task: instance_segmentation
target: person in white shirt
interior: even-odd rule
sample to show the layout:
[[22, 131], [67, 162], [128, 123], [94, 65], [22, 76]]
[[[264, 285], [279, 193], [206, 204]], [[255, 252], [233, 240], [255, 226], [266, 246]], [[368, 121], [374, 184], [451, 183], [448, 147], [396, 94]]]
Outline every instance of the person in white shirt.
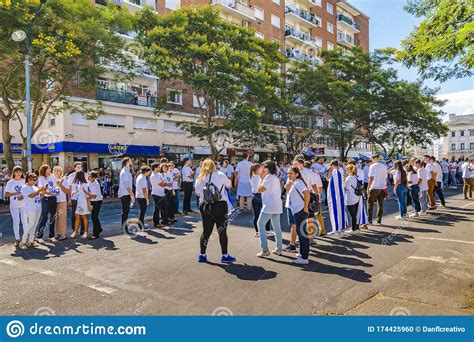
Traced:
[[428, 190], [427, 190], [429, 202], [429, 210], [433, 210], [436, 209], [436, 206], [434, 193], [436, 185], [436, 172], [434, 168], [433, 164], [431, 161], [431, 157], [428, 155], [424, 155], [423, 160], [426, 165], [425, 167], [427, 174], [427, 178]]
[[280, 217], [282, 213], [281, 187], [279, 178], [277, 176], [276, 164], [272, 161], [267, 161], [262, 164], [263, 168], [260, 174], [260, 180], [257, 191], [262, 194], [262, 209], [257, 223], [259, 231], [260, 238], [261, 252], [257, 254], [257, 257], [265, 257], [270, 255], [265, 228], [268, 221], [270, 220], [275, 234], [276, 243], [276, 247], [272, 252], [277, 255], [282, 255], [282, 235], [280, 221]]
[[427, 172], [425, 168], [426, 164], [419, 159], [417, 159], [415, 163], [418, 179], [418, 183], [420, 190], [420, 197], [419, 195], [420, 200], [421, 212], [418, 214], [422, 215], [426, 214], [426, 213], [428, 209], [428, 194], [427, 196], [428, 189]]
[[[149, 202], [148, 185], [147, 178], [151, 172], [151, 168], [145, 165], [141, 167], [140, 174], [137, 176], [135, 189], [136, 193], [135, 197], [137, 202], [139, 206], [139, 225], [140, 229], [144, 229], [148, 227], [145, 224], [145, 216], [146, 212]], [[171, 183], [172, 185], [172, 178]]]
[[[252, 199], [253, 217], [253, 221], [255, 232], [255, 237], [259, 237], [258, 224], [257, 226], [258, 219], [260, 215], [262, 207], [262, 202], [261, 193], [258, 192], [258, 186], [260, 182], [260, 174], [264, 168], [258, 163], [253, 163], [250, 173], [250, 181], [252, 189], [253, 198]], [[267, 236], [274, 236], [271, 231], [270, 222], [267, 222], [266, 227]]]
[[[168, 207], [164, 188], [167, 184], [164, 175], [167, 171], [167, 164], [163, 163], [164, 164], [153, 163], [151, 169], [152, 167], [152, 172], [150, 178], [152, 188], [151, 192], [154, 202], [153, 222], [154, 226], [158, 228], [162, 225], [168, 225], [169, 221], [167, 211], [167, 207]], [[184, 167], [183, 169], [183, 178], [184, 176]], [[161, 221], [159, 220], [161, 215]]]
[[369, 170], [371, 163], [371, 161], [367, 161], [364, 164], [363, 169], [364, 177], [363, 176], [364, 183], [364, 187], [366, 191], [368, 187], [369, 177]]
[[79, 236], [79, 224], [81, 220], [84, 227], [84, 233], [80, 236], [85, 239], [89, 237], [88, 229], [89, 225], [88, 219], [87, 215], [89, 215], [92, 209], [90, 202], [90, 194], [86, 177], [84, 171], [78, 171], [74, 180], [73, 179], [72, 187], [77, 195], [77, 205], [76, 209], [74, 213], [75, 217], [74, 232], [69, 236], [73, 239], [77, 239]]
[[54, 217], [56, 213], [57, 201], [57, 197], [60, 193], [60, 189], [56, 184], [58, 180], [56, 178], [52, 173], [50, 166], [45, 164], [40, 167], [39, 170], [38, 187], [45, 187], [46, 189], [43, 193], [41, 198], [42, 212], [38, 228], [37, 234], [36, 234], [38, 242], [43, 243], [44, 230], [49, 226], [49, 238], [53, 240], [55, 236], [54, 229]]
[[446, 207], [445, 202], [445, 200], [443, 192], [443, 175], [442, 168], [438, 161], [437, 161], [435, 157], [431, 156], [430, 160], [433, 166], [434, 171], [436, 174], [436, 184], [434, 190], [434, 191], [438, 196], [441, 202], [442, 207]]
[[449, 165], [449, 175], [451, 188], [455, 189], [457, 188], [456, 185], [457, 185], [456, 176], [458, 165], [458, 164], [454, 158], [453, 156]]
[[250, 156], [246, 154], [243, 160], [238, 163], [235, 169], [235, 185], [237, 189], [237, 195], [239, 198], [239, 207], [241, 211], [244, 210], [244, 205], [250, 211], [252, 208], [251, 204], [252, 194], [250, 182], [250, 171], [252, 164], [250, 160]]
[[385, 189], [387, 189], [387, 166], [380, 162], [380, 155], [376, 154], [372, 156], [372, 162], [369, 168], [369, 172], [368, 173], [369, 179], [367, 187], [368, 203], [368, 220], [369, 224], [372, 224], [372, 219], [374, 203], [377, 202], [377, 223], [381, 225], [383, 214], [383, 210], [385, 195]]
[[95, 171], [91, 171], [88, 177], [89, 184], [90, 200], [92, 208], [91, 214], [91, 218], [93, 225], [93, 232], [91, 238], [95, 239], [100, 237], [100, 234], [103, 230], [99, 219], [99, 215], [103, 200], [103, 196], [102, 194], [101, 187], [97, 179], [99, 175], [99, 173]]
[[182, 214], [179, 211], [179, 195], [181, 178], [182, 178], [180, 170], [175, 165], [174, 161], [170, 161], [170, 172], [172, 175], [173, 179], [173, 183], [172, 187], [173, 191], [173, 213], [176, 215]]
[[288, 173], [288, 180], [285, 184], [285, 188], [287, 191], [287, 199], [285, 205], [288, 210], [288, 212], [294, 219], [294, 223], [297, 228], [297, 232], [300, 243], [300, 256], [295, 259], [292, 263], [304, 265], [309, 263], [308, 256], [309, 258], [309, 250], [310, 242], [308, 229], [307, 225], [309, 214], [310, 190], [303, 181], [301, 171], [298, 167], [294, 166], [289, 168]]
[[[203, 232], [200, 239], [200, 253], [198, 256], [198, 262], [207, 262], [207, 258], [206, 251], [214, 226], [216, 226], [222, 251], [221, 263], [230, 263], [236, 261], [236, 258], [228, 253], [228, 239], [227, 232], [229, 208], [227, 193], [226, 188], [230, 189], [232, 185], [231, 180], [223, 173], [217, 170], [216, 165], [213, 160], [209, 158], [204, 161], [202, 165], [201, 172], [197, 178], [195, 189], [200, 202], [199, 208], [202, 218]], [[216, 194], [219, 198], [207, 198], [210, 193]]]
[[169, 221], [173, 223], [177, 222], [177, 219], [175, 217], [175, 204], [174, 199], [175, 197], [173, 187], [173, 179], [174, 179], [172, 171], [172, 166], [169, 162], [167, 165], [167, 171], [163, 174], [167, 183], [164, 188], [165, 189], [165, 193], [167, 204], [167, 210]]
[[191, 201], [193, 189], [194, 173], [191, 167], [191, 160], [185, 158], [184, 165], [182, 169], [182, 175], [184, 195], [183, 204], [183, 212], [186, 216], [189, 213], [194, 213], [191, 209]]
[[13, 229], [15, 237], [15, 246], [19, 246], [20, 242], [20, 220], [24, 231], [27, 223], [27, 217], [25, 207], [25, 203], [24, 198], [21, 192], [22, 188], [25, 183], [24, 175], [23, 170], [20, 166], [15, 166], [12, 171], [13, 178], [7, 182], [5, 189], [5, 197], [10, 198], [10, 206], [9, 204], [13, 225]]
[[357, 233], [360, 228], [358, 223], [357, 216], [358, 208], [360, 200], [360, 196], [356, 195], [355, 190], [358, 186], [357, 173], [357, 167], [353, 164], [349, 164], [346, 168], [348, 175], [344, 182], [345, 194], [346, 195], [345, 202], [348, 211], [351, 218], [352, 232]]
[[461, 168], [462, 172], [463, 188], [464, 199], [468, 199], [468, 192], [469, 194], [469, 198], [472, 198], [473, 179], [472, 177], [474, 174], [474, 170], [473, 166], [470, 162], [469, 158], [465, 158], [464, 163], [462, 163]]
[[57, 180], [56, 185], [59, 189], [59, 193], [57, 197], [57, 204], [55, 218], [55, 238], [52, 239], [53, 242], [57, 241], [61, 241], [67, 239], [67, 196], [70, 192], [70, 187], [65, 177], [63, 177], [63, 169], [59, 166], [55, 166], [53, 169], [53, 174]]
[[130, 157], [124, 157], [122, 160], [122, 169], [119, 176], [119, 182], [118, 197], [120, 198], [122, 210], [121, 213], [121, 224], [122, 233], [124, 228], [127, 233], [129, 233], [128, 221], [128, 217], [131, 205], [135, 202], [135, 197], [133, 193], [133, 179], [130, 170], [132, 163]]
[[[77, 204], [77, 195], [73, 190], [72, 185], [74, 180], [76, 176], [76, 172], [83, 171], [83, 163], [81, 162], [75, 162], [74, 165], [74, 171], [69, 173], [67, 176], [67, 183], [69, 187], [69, 192], [71, 204], [71, 210], [73, 214], [76, 210]], [[71, 229], [74, 230], [75, 218], [74, 214], [72, 215], [71, 216]], [[82, 235], [84, 231], [84, 228], [81, 220], [80, 234]], [[86, 180], [88, 176], [86, 172]]]
[[[311, 164], [308, 160], [303, 163], [304, 167], [302, 169], [301, 158], [298, 163], [298, 168], [300, 169], [303, 179], [307, 185], [309, 190], [317, 195], [317, 198], [320, 204], [322, 203], [323, 185], [322, 180], [319, 172], [316, 172], [311, 169]], [[319, 231], [319, 236], [324, 236], [327, 234], [324, 223], [324, 219], [322, 214], [321, 205], [320, 210], [315, 213], [310, 212], [310, 217], [315, 217], [318, 225]], [[308, 223], [308, 229], [311, 234], [312, 239], [314, 240], [315, 231], [314, 222], [312, 221]]]
[[448, 185], [449, 166], [447, 159], [448, 158], [443, 158], [441, 162], [439, 163], [441, 167], [442, 172], [442, 176], [443, 188], [446, 188]]
[[413, 165], [408, 164], [404, 167], [407, 175], [407, 182], [409, 194], [412, 200], [412, 204], [415, 211], [413, 216], [418, 216], [421, 211], [420, 194], [420, 188], [418, 184], [418, 175]]
[[32, 173], [28, 173], [26, 176], [26, 182], [21, 189], [21, 193], [23, 197], [25, 204], [25, 208], [27, 219], [24, 229], [21, 243], [20, 244], [20, 248], [25, 251], [28, 247], [32, 247], [36, 246], [34, 241], [35, 237], [35, 230], [39, 221], [41, 213], [41, 201], [40, 194], [46, 190], [46, 187], [37, 188], [35, 185], [37, 178], [36, 174]]

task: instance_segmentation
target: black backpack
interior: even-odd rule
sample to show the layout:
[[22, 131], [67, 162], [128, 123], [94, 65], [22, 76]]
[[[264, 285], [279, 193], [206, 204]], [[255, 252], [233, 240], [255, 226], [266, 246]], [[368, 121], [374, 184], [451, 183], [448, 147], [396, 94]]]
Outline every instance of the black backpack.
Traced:
[[[312, 213], [317, 213], [321, 210], [320, 209], [319, 195], [313, 192], [311, 188], [308, 188], [308, 186], [303, 178], [301, 178], [301, 179], [306, 186], [310, 192], [310, 199], [308, 207], [309, 212]], [[304, 198], [303, 195], [299, 192], [297, 188], [295, 186], [295, 189], [303, 200], [304, 202]]]
[[356, 187], [353, 187], [355, 195], [358, 196], [365, 196], [365, 191], [363, 181], [362, 181], [358, 179], [360, 178], [356, 177], [357, 183]]
[[211, 182], [212, 174], [209, 177], [209, 181], [204, 185], [203, 190], [203, 202], [206, 204], [213, 204], [219, 202], [222, 198], [222, 193], [221, 195], [222, 188], [219, 190], [216, 185]]

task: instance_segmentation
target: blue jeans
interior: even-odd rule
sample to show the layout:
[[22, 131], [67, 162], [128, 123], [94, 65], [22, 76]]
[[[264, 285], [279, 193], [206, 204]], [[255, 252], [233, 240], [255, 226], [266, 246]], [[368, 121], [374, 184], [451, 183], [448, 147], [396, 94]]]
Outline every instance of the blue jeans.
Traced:
[[174, 192], [175, 193], [174, 200], [174, 212], [176, 215], [179, 211], [179, 191], [180, 191], [179, 189], [175, 189]]
[[413, 207], [414, 207], [416, 212], [420, 212], [421, 211], [420, 196], [420, 189], [418, 185], [417, 184], [413, 184], [415, 185], [410, 186], [409, 191], [411, 196]]
[[266, 234], [266, 223], [270, 220], [274, 230], [276, 243], [276, 250], [282, 250], [282, 234], [280, 222], [280, 214], [270, 214], [261, 212], [259, 218], [257, 222], [259, 233], [260, 238], [261, 250], [265, 252], [269, 251], [267, 239]]
[[448, 183], [448, 173], [443, 173], [443, 183], [444, 187], [447, 187]]
[[397, 185], [396, 194], [398, 200], [400, 216], [404, 218], [407, 214], [407, 205], [406, 201], [407, 187], [401, 184]]

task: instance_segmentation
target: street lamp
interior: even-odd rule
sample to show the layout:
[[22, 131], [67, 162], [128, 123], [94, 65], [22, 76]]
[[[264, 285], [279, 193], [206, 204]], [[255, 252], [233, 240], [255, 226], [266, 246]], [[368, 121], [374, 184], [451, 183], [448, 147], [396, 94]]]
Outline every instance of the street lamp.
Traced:
[[40, 0], [40, 4], [37, 9], [35, 14], [31, 21], [28, 24], [27, 28], [27, 32], [20, 30], [15, 31], [12, 35], [12, 39], [16, 42], [20, 42], [25, 41], [24, 48], [24, 55], [25, 73], [26, 115], [26, 123], [27, 145], [24, 151], [24, 155], [27, 159], [28, 165], [28, 171], [32, 171], [32, 162], [31, 139], [31, 121], [30, 88], [30, 67], [29, 58], [30, 44], [31, 34], [32, 28], [38, 16], [41, 11], [42, 7], [46, 2], [46, 0]]

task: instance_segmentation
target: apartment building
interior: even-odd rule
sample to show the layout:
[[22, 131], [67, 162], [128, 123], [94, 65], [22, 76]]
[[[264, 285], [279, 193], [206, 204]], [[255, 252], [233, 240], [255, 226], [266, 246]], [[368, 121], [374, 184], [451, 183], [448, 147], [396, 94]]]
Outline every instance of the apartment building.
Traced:
[[[138, 165], [143, 162], [150, 163], [163, 154], [177, 160], [190, 156], [196, 159], [211, 154], [206, 142], [191, 138], [177, 126], [178, 122], [192, 119], [198, 108], [197, 96], [179, 81], [161, 81], [144, 68], [134, 80], [120, 83], [107, 74], [97, 79], [97, 89], [95, 93], [68, 97], [69, 102], [89, 101], [93, 105], [97, 100], [101, 100], [106, 114], [93, 121], [86, 120], [78, 113], [68, 113], [47, 119], [33, 140], [34, 168], [44, 162], [64, 166], [79, 160], [86, 163], [88, 168], [103, 167], [118, 167], [120, 158], [124, 155], [130, 155]], [[218, 9], [223, 17], [235, 24], [253, 28], [259, 37], [280, 42], [282, 52], [291, 60], [305, 60], [316, 66], [321, 62], [319, 55], [324, 48], [330, 50], [339, 47], [347, 49], [359, 44], [365, 50], [369, 50], [369, 18], [346, 1], [330, 0], [109, 0], [132, 11], [140, 10], [144, 6], [149, 6], [158, 13], [164, 13], [186, 6], [210, 5]], [[333, 157], [340, 155], [331, 144], [321, 138], [312, 147], [322, 155]], [[159, 96], [165, 95], [170, 109], [169, 115], [155, 116], [153, 109]], [[233, 161], [240, 158], [245, 150], [230, 146], [221, 153]], [[350, 157], [369, 153], [369, 148], [366, 143], [360, 143], [356, 149], [350, 152]], [[270, 150], [256, 149], [256, 157], [262, 159], [270, 157]], [[14, 137], [14, 149], [18, 150], [16, 155], [20, 158], [21, 144], [18, 137]], [[133, 41], [133, 34], [122, 34], [125, 43]], [[105, 4], [108, 0], [95, 0], [98, 6]], [[0, 161], [4, 166], [3, 154], [0, 148]]]
[[449, 118], [447, 123], [449, 130], [447, 137], [444, 138], [444, 156], [451, 158], [464, 158], [474, 156], [474, 114], [464, 115], [449, 114]]

